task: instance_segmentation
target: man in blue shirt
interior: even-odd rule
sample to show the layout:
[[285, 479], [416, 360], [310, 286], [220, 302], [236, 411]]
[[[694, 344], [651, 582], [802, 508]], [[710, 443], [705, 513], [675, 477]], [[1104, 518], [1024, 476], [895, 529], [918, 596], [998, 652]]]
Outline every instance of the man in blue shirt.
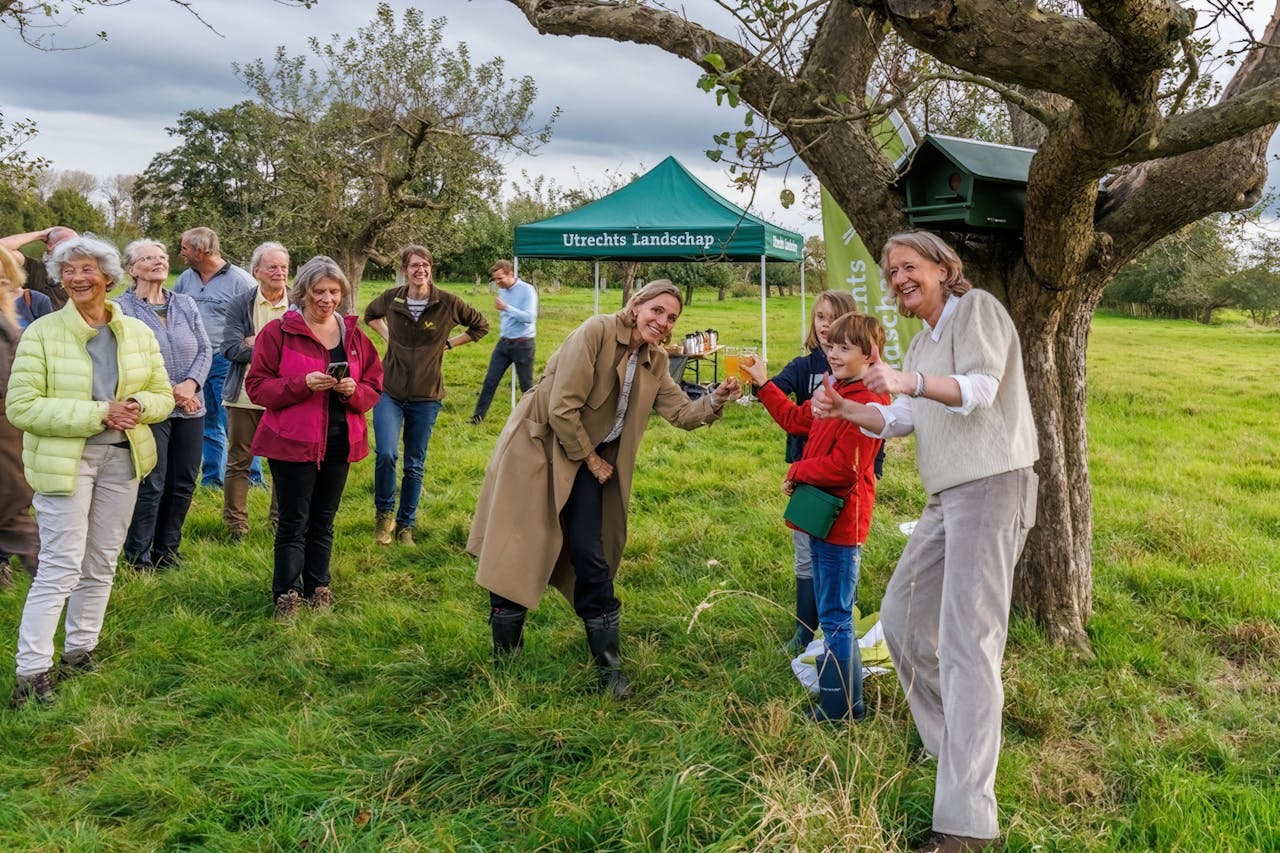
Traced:
[[[180, 252], [188, 267], [179, 277], [173, 288], [174, 293], [186, 294], [196, 301], [208, 338], [217, 345], [223, 340], [227, 307], [234, 298], [257, 287], [249, 273], [222, 258], [217, 233], [206, 227], [197, 227], [184, 232], [181, 237]], [[229, 360], [215, 348], [211, 368], [202, 390], [206, 406], [203, 447], [202, 485], [216, 488], [222, 488], [226, 457], [227, 414], [222, 401], [224, 384], [230, 365]], [[259, 466], [256, 480], [261, 481], [261, 470]]]
[[500, 314], [500, 337], [494, 349], [478, 400], [470, 424], [479, 424], [484, 420], [497, 388], [510, 365], [514, 363], [516, 374], [522, 393], [528, 390], [533, 384], [537, 307], [537, 293], [533, 286], [516, 277], [512, 261], [503, 259], [495, 262], [491, 268], [491, 278], [500, 290], [494, 302]]

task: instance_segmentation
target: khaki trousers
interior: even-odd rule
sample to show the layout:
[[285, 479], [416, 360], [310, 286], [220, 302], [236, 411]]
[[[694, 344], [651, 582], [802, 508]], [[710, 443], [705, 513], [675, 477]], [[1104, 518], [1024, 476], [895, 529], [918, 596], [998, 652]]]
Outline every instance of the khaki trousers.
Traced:
[[991, 839], [1000, 835], [994, 784], [1001, 742], [1003, 694], [1001, 667], [1006, 643], [1014, 567], [1034, 521], [1038, 478], [1030, 467], [963, 484], [931, 496], [890, 580], [881, 607], [881, 623], [915, 722], [927, 752], [939, 758], [932, 825], [935, 832]]
[[[229, 531], [242, 534], [248, 531], [247, 499], [250, 486], [249, 473], [253, 455], [250, 448], [263, 411], [230, 405], [226, 407], [227, 417], [227, 456], [223, 487], [224, 506], [223, 511], [224, 524]], [[271, 498], [269, 521], [274, 526], [278, 521], [278, 507], [274, 480], [271, 486]]]

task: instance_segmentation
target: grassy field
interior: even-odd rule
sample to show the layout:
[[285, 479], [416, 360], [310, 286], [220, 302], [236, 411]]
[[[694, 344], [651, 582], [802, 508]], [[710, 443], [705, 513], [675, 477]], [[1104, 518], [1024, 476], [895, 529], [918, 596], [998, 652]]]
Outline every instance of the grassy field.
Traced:
[[[628, 851], [905, 850], [928, 834], [935, 765], [910, 763], [910, 718], [892, 675], [867, 682], [876, 717], [857, 728], [829, 732], [801, 718], [807, 702], [779, 649], [790, 631], [790, 541], [781, 524], [782, 435], [759, 407], [731, 407], [721, 425], [688, 434], [655, 421], [643, 447], [633, 494], [629, 546], [620, 574], [624, 651], [637, 696], [623, 706], [594, 694], [581, 625], [555, 593], [531, 616], [524, 653], [507, 673], [491, 672], [484, 597], [463, 547], [483, 468], [510, 405], [503, 391], [482, 427], [466, 424], [491, 345], [455, 349], [446, 359], [447, 400], [432, 441], [415, 549], [372, 544], [372, 459], [354, 466], [338, 523], [333, 610], [281, 626], [270, 619], [271, 544], [264, 491], [251, 494], [252, 534], [233, 544], [220, 529], [220, 493], [200, 491], [189, 522], [183, 570], [149, 577], [121, 572], [107, 617], [98, 672], [63, 685], [53, 710], [0, 711], [0, 849], [68, 851], [233, 850]], [[996, 787], [1009, 850], [1280, 850], [1280, 627], [1280, 500], [1280, 382], [1273, 371], [1280, 335], [1233, 322], [1213, 327], [1098, 317], [1090, 347], [1092, 472], [1095, 489], [1095, 611], [1089, 630], [1096, 658], [1085, 662], [1046, 645], [1032, 624], [1015, 619], [1006, 664], [1006, 741]], [[863, 611], [874, 611], [904, 540], [896, 529], [923, 505], [908, 441], [892, 446], [858, 592]], [[759, 345], [759, 301], [699, 295], [676, 330], [717, 327], [723, 343]], [[589, 293], [543, 295], [538, 365], [590, 310]], [[769, 299], [770, 354], [775, 368], [799, 350], [798, 298]], [[0, 593], [0, 660], [11, 661], [26, 582]], [[464, 285], [453, 288], [493, 316], [488, 293]]]

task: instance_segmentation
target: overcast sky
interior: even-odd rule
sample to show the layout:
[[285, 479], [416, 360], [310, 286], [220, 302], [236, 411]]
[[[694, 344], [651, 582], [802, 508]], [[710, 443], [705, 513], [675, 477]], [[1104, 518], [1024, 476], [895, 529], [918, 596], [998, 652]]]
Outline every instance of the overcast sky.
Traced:
[[[22, 46], [13, 32], [0, 32], [0, 104], [8, 121], [25, 116], [37, 120], [41, 133], [25, 150], [50, 159], [55, 169], [78, 169], [102, 176], [142, 172], [155, 154], [178, 143], [165, 132], [185, 109], [218, 109], [249, 97], [230, 65], [271, 57], [279, 44], [295, 55], [307, 52], [307, 37], [348, 36], [371, 21], [375, 4], [369, 0], [321, 0], [310, 11], [265, 0], [195, 0], [195, 8], [222, 36], [215, 35], [177, 5], [163, 0], [135, 0], [120, 7], [91, 9], [56, 34], [59, 45], [91, 44], [99, 29], [108, 32], [108, 41], [76, 50], [42, 52]], [[704, 157], [716, 132], [740, 128], [743, 119], [697, 88], [697, 67], [652, 48], [597, 39], [543, 36], [506, 0], [393, 0], [397, 12], [412, 4], [431, 17], [447, 17], [446, 42], [467, 42], [474, 62], [504, 56], [508, 77], [532, 76], [538, 85], [538, 125], [559, 107], [551, 142], [535, 157], [512, 158], [508, 176], [545, 174], [567, 188], [602, 185], [607, 171], [627, 175], [653, 166], [672, 154], [711, 187], [742, 206], [750, 200], [729, 185], [726, 170]], [[806, 235], [820, 230], [797, 205], [787, 212], [776, 201], [782, 186], [782, 172], [763, 180], [753, 212]], [[794, 166], [788, 185], [801, 197], [800, 173]], [[688, 8], [714, 7], [710, 0], [690, 0]]]
[[[120, 7], [92, 8], [56, 33], [60, 46], [91, 45], [82, 49], [42, 52], [21, 45], [13, 32], [0, 31], [0, 106], [9, 122], [27, 116], [39, 122], [40, 134], [26, 150], [50, 159], [55, 169], [79, 169], [102, 176], [143, 171], [154, 155], [177, 144], [164, 130], [187, 108], [216, 109], [245, 99], [249, 93], [231, 71], [231, 63], [271, 57], [279, 44], [295, 55], [305, 53], [309, 36], [351, 35], [373, 17], [373, 0], [319, 0], [313, 9], [292, 8], [269, 0], [194, 0], [195, 8], [222, 36], [213, 34], [182, 8], [166, 0], [134, 0]], [[556, 106], [562, 109], [550, 142], [536, 157], [513, 158], [507, 165], [511, 180], [522, 171], [550, 176], [565, 188], [601, 186], [608, 172], [626, 175], [654, 166], [670, 153], [728, 199], [745, 206], [750, 200], [729, 186], [727, 172], [704, 157], [716, 132], [740, 128], [742, 115], [716, 105], [714, 97], [696, 88], [698, 69], [655, 48], [596, 39], [539, 35], [506, 0], [392, 0], [397, 12], [413, 4], [430, 16], [447, 16], [446, 41], [468, 43], [476, 63], [501, 54], [509, 77], [532, 75], [538, 86], [537, 116], [540, 125]], [[764, 177], [751, 210], [779, 224], [808, 235], [821, 230], [800, 203], [785, 211], [777, 201], [784, 176], [779, 172]], [[690, 17], [707, 23], [722, 15], [712, 0], [683, 0]], [[795, 164], [788, 185], [800, 198], [802, 165]], [[94, 43], [94, 34], [103, 29], [110, 35], [107, 43]]]

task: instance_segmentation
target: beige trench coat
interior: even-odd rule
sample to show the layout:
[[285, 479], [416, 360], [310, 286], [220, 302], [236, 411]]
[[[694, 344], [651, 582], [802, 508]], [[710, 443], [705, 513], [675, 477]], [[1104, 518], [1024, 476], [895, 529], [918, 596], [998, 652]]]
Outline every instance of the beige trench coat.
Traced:
[[[551, 356], [539, 381], [521, 398], [499, 438], [485, 474], [466, 549], [479, 558], [476, 582], [483, 588], [530, 608], [537, 608], [549, 583], [558, 587], [572, 603], [574, 576], [565, 551], [559, 514], [568, 497], [579, 466], [613, 427], [626, 368], [626, 354], [631, 331], [616, 315], [596, 315], [572, 332], [558, 351]], [[692, 402], [670, 375], [667, 355], [661, 347], [640, 346], [627, 412], [618, 445], [614, 476], [604, 485], [603, 549], [612, 571], [616, 575], [626, 541], [627, 510], [637, 450], [653, 410], [678, 428], [691, 429], [716, 421], [721, 415], [709, 394]]]

